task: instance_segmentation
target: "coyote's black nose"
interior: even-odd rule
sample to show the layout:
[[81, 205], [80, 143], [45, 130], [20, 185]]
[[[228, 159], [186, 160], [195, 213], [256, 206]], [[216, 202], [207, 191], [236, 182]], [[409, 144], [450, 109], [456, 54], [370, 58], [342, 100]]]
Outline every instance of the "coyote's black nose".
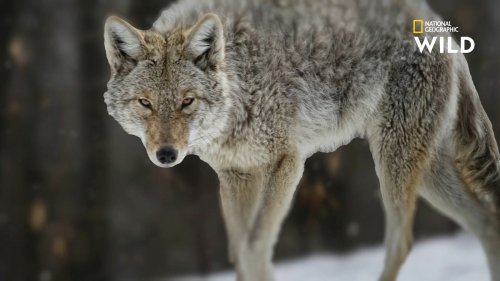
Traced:
[[177, 158], [177, 152], [173, 147], [169, 146], [165, 146], [161, 148], [156, 152], [156, 156], [159, 162], [163, 164], [170, 164], [175, 162]]

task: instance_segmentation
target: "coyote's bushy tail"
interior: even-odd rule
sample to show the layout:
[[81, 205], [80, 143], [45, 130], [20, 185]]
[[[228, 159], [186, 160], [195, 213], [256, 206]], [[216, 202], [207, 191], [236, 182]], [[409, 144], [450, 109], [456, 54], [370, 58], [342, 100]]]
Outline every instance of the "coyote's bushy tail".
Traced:
[[457, 135], [457, 150], [456, 159], [457, 167], [464, 181], [472, 193], [483, 203], [500, 215], [500, 156], [491, 123], [488, 118], [481, 104], [476, 90], [474, 86], [467, 66], [461, 68], [458, 78], [460, 83], [459, 88], [460, 92], [459, 96], [457, 125], [456, 129]]

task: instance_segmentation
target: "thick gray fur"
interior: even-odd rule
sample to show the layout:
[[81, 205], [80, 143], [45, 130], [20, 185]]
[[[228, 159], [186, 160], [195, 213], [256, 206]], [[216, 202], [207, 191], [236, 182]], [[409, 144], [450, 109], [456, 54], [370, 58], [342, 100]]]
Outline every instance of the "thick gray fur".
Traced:
[[[482, 107], [468, 70], [467, 62], [462, 54], [419, 53], [411, 33], [412, 19], [440, 20], [425, 2], [397, 0], [256, 0], [243, 2], [228, 0], [185, 0], [167, 8], [149, 31], [138, 30], [117, 17], [108, 18], [105, 28], [105, 46], [112, 73], [105, 96], [109, 112], [127, 132], [141, 138], [152, 161], [160, 167], [170, 167], [179, 163], [188, 154], [196, 154], [216, 171], [220, 180], [221, 204], [230, 243], [230, 258], [235, 264], [239, 281], [273, 281], [271, 260], [281, 224], [288, 211], [306, 159], [317, 151], [330, 152], [358, 137], [368, 139], [374, 159], [386, 214], [386, 239], [387, 251], [384, 269], [379, 280], [394, 280], [411, 247], [413, 215], [417, 196], [422, 196], [438, 209], [478, 236], [488, 257], [492, 280], [500, 281], [500, 158], [490, 123]], [[155, 153], [167, 144], [179, 152], [175, 162], [163, 165]]]

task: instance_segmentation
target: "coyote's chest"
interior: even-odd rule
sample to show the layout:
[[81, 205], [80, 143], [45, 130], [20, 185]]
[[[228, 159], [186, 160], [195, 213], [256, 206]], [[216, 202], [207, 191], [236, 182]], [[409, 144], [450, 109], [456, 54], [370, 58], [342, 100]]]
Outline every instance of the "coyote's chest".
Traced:
[[214, 144], [198, 156], [204, 161], [208, 163], [215, 168], [225, 169], [226, 168], [235, 168], [243, 170], [260, 166], [269, 162], [271, 156], [267, 148], [251, 141], [240, 141], [239, 143], [231, 142], [223, 144]]

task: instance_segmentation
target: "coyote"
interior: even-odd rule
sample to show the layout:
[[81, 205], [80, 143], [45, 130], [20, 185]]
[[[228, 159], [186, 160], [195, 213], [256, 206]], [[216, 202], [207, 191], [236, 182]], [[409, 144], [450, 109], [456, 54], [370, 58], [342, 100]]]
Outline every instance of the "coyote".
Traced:
[[315, 152], [330, 152], [358, 137], [368, 140], [379, 180], [386, 218], [386, 259], [379, 281], [394, 280], [412, 245], [412, 226], [417, 196], [421, 196], [436, 208], [476, 235], [480, 240], [487, 256], [492, 280], [500, 281], [500, 157], [490, 122], [482, 107], [463, 55], [418, 50], [412, 32], [412, 19], [441, 20], [424, 1], [396, 0], [206, 0], [183, 0], [166, 9], [149, 30], [139, 30], [114, 15], [106, 19], [104, 35], [106, 55], [111, 69], [111, 78], [104, 96], [108, 111], [128, 133], [141, 139], [152, 162], [160, 167], [171, 167], [178, 164], [189, 154], [197, 155], [215, 170], [220, 180], [220, 198], [229, 241], [229, 258], [234, 263], [239, 281], [273, 281], [272, 264], [273, 248], [302, 174], [305, 160]]

